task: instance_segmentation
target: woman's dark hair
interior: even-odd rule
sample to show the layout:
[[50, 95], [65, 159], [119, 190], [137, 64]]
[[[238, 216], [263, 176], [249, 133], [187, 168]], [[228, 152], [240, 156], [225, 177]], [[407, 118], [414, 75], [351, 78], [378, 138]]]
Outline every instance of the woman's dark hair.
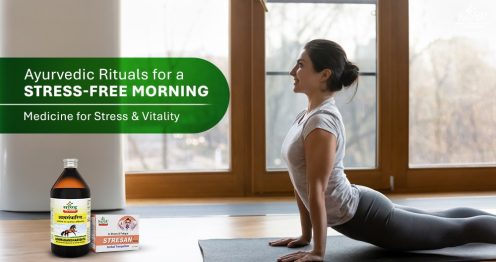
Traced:
[[318, 73], [325, 69], [330, 69], [332, 72], [331, 77], [328, 79], [327, 86], [328, 91], [340, 91], [343, 87], [350, 87], [353, 83], [358, 82], [359, 68], [347, 59], [346, 53], [340, 45], [332, 41], [323, 39], [316, 39], [307, 43], [304, 48], [308, 54], [313, 64], [314, 68]]

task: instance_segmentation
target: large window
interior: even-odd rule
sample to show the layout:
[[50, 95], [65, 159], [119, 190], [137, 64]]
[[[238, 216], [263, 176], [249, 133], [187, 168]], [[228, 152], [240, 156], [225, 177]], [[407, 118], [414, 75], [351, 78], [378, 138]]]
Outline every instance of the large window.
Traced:
[[374, 168], [377, 164], [376, 143], [377, 139], [376, 52], [376, 8], [375, 1], [317, 1], [281, 1], [269, 1], [265, 25], [266, 82], [265, 86], [266, 94], [266, 164], [267, 170], [285, 168], [285, 163], [281, 160], [280, 149], [285, 135], [296, 115], [307, 106], [306, 96], [292, 93], [292, 78], [289, 73], [306, 42], [318, 38], [330, 39], [342, 45], [347, 53], [349, 60], [357, 64], [361, 72], [358, 89], [354, 97], [355, 89], [351, 88], [338, 94], [336, 100], [343, 117], [347, 134], [347, 150], [344, 166], [355, 168]]
[[[133, 0], [131, 1], [121, 1], [121, 56], [126, 57], [199, 57], [212, 62], [221, 69], [225, 76], [229, 80], [228, 57], [229, 29], [228, 12], [229, 0], [204, 0], [200, 1], [192, 0]], [[147, 172], [156, 171], [223, 170], [230, 169], [229, 112], [224, 119], [211, 130], [198, 134], [176, 134], [170, 135], [148, 134], [137, 134], [127, 135], [127, 156], [126, 167], [127, 171], [143, 171]]]
[[[267, 0], [268, 13], [258, 0], [155, 0], [139, 1], [122, 1], [122, 56], [198, 56], [214, 62], [229, 77], [231, 89], [230, 111], [224, 120], [208, 132], [192, 135], [128, 135], [128, 170], [149, 172], [144, 174], [126, 176], [126, 190], [128, 197], [206, 197], [281, 194], [291, 193], [293, 189], [280, 154], [282, 141], [295, 116], [306, 107], [306, 96], [292, 93], [292, 78], [289, 73], [306, 42], [316, 38], [331, 39], [341, 44], [351, 60], [360, 67], [359, 85], [355, 97], [354, 88], [338, 93], [336, 100], [343, 117], [347, 134], [346, 173], [351, 182], [377, 189], [404, 192], [441, 192], [467, 190], [493, 190], [496, 186], [496, 104], [493, 99], [496, 82], [496, 39], [492, 34], [496, 21], [494, 1], [416, 0]], [[172, 171], [165, 175], [156, 175], [153, 171]]]
[[471, 1], [457, 0], [409, 0], [410, 60], [409, 161], [410, 167], [442, 166], [475, 166], [496, 164], [496, 105], [494, 95], [496, 84], [496, 36], [493, 32], [496, 27], [496, 17], [494, 13], [496, 2], [489, 0], [475, 0]]

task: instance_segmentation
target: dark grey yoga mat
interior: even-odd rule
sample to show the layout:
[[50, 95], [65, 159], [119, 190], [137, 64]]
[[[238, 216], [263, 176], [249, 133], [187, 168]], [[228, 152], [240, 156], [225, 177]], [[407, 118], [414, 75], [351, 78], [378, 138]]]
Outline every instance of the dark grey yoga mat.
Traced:
[[[383, 249], [364, 242], [354, 240], [344, 236], [329, 236], [327, 240], [327, 245], [325, 261], [334, 262], [342, 262], [359, 261], [363, 262], [376, 261], [394, 262], [398, 261], [405, 262], [430, 261], [434, 262], [449, 261], [480, 261], [496, 259], [496, 245], [475, 243], [451, 248], [447, 248], [436, 250], [408, 252], [394, 252]], [[257, 262], [276, 261], [280, 256], [301, 250], [310, 249], [310, 246], [297, 249], [292, 249], [285, 247], [272, 247], [268, 245], [268, 242], [277, 238], [259, 238], [255, 239], [220, 239], [200, 240], [199, 244], [202, 254], [204, 262], [229, 262], [233, 261], [240, 262]]]

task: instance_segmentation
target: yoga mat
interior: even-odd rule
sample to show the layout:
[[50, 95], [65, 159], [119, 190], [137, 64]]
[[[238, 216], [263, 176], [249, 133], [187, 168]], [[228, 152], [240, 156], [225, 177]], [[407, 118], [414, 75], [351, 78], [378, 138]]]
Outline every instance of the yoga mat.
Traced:
[[[327, 245], [325, 261], [334, 262], [339, 262], [343, 261], [347, 262], [356, 261], [367, 262], [371, 261], [392, 262], [431, 261], [429, 262], [454, 261], [488, 261], [492, 259], [496, 259], [496, 245], [473, 243], [456, 247], [425, 251], [403, 252], [396, 252], [383, 249], [364, 242], [354, 240], [344, 236], [329, 236], [327, 239]], [[262, 238], [250, 239], [219, 239], [199, 240], [199, 244], [202, 254], [204, 262], [229, 262], [233, 261], [242, 262], [257, 262], [276, 261], [280, 256], [301, 250], [310, 250], [310, 246], [302, 248], [272, 247], [268, 245], [269, 241], [274, 240], [279, 238]]]

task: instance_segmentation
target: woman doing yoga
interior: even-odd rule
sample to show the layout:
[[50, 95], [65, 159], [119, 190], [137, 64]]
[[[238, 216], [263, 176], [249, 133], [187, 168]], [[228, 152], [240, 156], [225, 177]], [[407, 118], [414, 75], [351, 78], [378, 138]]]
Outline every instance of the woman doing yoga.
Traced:
[[343, 48], [335, 42], [319, 39], [308, 42], [290, 73], [294, 80], [294, 93], [304, 93], [308, 99], [308, 107], [297, 116], [282, 145], [282, 153], [288, 167], [300, 215], [302, 234], [298, 238], [281, 239], [268, 243], [272, 246], [300, 247], [308, 245], [313, 239], [313, 249], [309, 251], [301, 251], [280, 257], [277, 261], [323, 261], [325, 253], [327, 230], [328, 226], [351, 238], [370, 243], [383, 248], [397, 250], [423, 250], [445, 248], [473, 242], [496, 243], [496, 216], [482, 211], [470, 208], [459, 208], [438, 212], [429, 212], [393, 204], [386, 196], [372, 189], [362, 186], [350, 184], [344, 172], [343, 160], [345, 153], [346, 137], [341, 115], [335, 103], [334, 95], [344, 87], [349, 87], [357, 81], [359, 68], [348, 60]]

